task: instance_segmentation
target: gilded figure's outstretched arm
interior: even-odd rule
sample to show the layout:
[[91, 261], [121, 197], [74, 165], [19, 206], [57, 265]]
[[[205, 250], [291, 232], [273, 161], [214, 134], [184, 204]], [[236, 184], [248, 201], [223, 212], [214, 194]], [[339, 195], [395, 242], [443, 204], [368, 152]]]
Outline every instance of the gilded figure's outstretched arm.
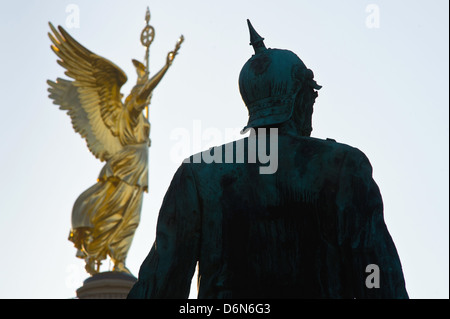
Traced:
[[147, 103], [150, 97], [152, 92], [162, 79], [171, 65], [180, 47], [182, 42], [184, 41], [184, 37], [180, 36], [173, 51], [169, 52], [166, 59], [166, 63], [159, 72], [158, 72], [150, 79], [146, 83], [143, 89], [139, 92], [138, 100], [143, 102], [142, 104], [140, 103], [137, 104], [137, 111], [141, 112], [145, 107], [149, 103]]
[[132, 116], [136, 117], [150, 104], [150, 100], [152, 92], [161, 80], [171, 65], [167, 62], [166, 65], [156, 74], [150, 79], [146, 81], [143, 88], [136, 92], [134, 103], [130, 103], [128, 109]]
[[154, 89], [159, 83], [162, 79], [169, 68], [172, 62], [170, 61], [169, 63], [169, 58], [168, 58], [166, 63], [162, 69], [150, 79], [146, 82], [145, 86], [141, 91], [139, 96], [140, 100], [146, 101]]

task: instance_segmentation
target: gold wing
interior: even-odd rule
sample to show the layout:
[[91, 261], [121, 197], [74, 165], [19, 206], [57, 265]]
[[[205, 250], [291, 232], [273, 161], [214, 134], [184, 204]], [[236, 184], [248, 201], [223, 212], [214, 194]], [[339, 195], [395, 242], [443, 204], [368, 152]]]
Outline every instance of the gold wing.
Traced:
[[95, 54], [84, 47], [74, 39], [60, 26], [56, 29], [49, 23], [52, 33], [47, 34], [53, 43], [51, 48], [59, 58], [58, 63], [67, 70], [65, 74], [75, 80], [71, 81], [58, 78], [56, 82], [48, 81], [50, 97], [54, 104], [60, 105], [60, 110], [66, 110], [72, 121], [73, 129], [86, 139], [89, 150], [101, 161], [106, 161], [117, 152], [123, 148], [118, 136], [118, 120], [124, 110], [124, 106], [121, 100], [120, 88], [127, 80], [125, 73], [118, 67], [110, 61]]

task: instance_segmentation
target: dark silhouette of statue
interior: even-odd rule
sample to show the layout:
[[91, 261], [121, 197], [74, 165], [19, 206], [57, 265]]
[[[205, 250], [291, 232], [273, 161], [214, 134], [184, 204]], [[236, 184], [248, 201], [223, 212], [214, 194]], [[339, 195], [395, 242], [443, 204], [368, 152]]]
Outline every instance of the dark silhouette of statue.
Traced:
[[[159, 214], [155, 243], [140, 269], [138, 281], [130, 292], [129, 298], [187, 298], [195, 268], [198, 262], [198, 298], [408, 298], [399, 257], [384, 221], [382, 200], [379, 189], [372, 177], [372, 167], [367, 158], [360, 150], [330, 139], [324, 140], [310, 137], [313, 105], [320, 87], [313, 78], [313, 73], [292, 51], [266, 48], [263, 41], [248, 21], [251, 41], [256, 53], [244, 65], [239, 77], [240, 92], [249, 112], [249, 120], [245, 130], [252, 130], [250, 137], [217, 147], [191, 157], [184, 161], [175, 174], [165, 197]], [[271, 172], [262, 172], [261, 168], [267, 168], [267, 160], [261, 161], [263, 152], [278, 156]]]

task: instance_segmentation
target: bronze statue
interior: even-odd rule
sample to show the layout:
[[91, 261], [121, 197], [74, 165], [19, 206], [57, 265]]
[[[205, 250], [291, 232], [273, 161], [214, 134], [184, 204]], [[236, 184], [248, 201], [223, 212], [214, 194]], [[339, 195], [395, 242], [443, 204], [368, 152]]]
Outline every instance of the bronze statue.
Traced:
[[[395, 246], [384, 222], [382, 199], [377, 185], [372, 177], [372, 168], [368, 159], [360, 150], [330, 139], [324, 140], [311, 137], [313, 105], [321, 87], [314, 80], [313, 72], [290, 50], [268, 49], [248, 20], [251, 44], [256, 52], [242, 68], [239, 78], [240, 93], [249, 111], [249, 120], [245, 130], [252, 129], [252, 134], [247, 138], [213, 148], [207, 152], [219, 152], [225, 157], [232, 149], [235, 162], [218, 161], [210, 163], [203, 161], [185, 160], [175, 174], [165, 197], [159, 214], [155, 242], [139, 271], [139, 278], [129, 294], [128, 298], [186, 298], [189, 294], [191, 280], [198, 262], [198, 298], [408, 298], [400, 262]], [[261, 160], [251, 161], [252, 144], [261, 149], [267, 147], [265, 132], [268, 127], [277, 139], [278, 169], [271, 174], [260, 174]]]
[[[168, 53], [166, 63], [162, 69], [149, 79], [149, 47], [154, 37], [154, 28], [149, 25], [150, 15], [147, 7], [146, 20], [147, 24], [141, 35], [141, 42], [146, 48], [145, 65], [136, 60], [132, 60], [137, 72], [137, 82], [123, 103], [120, 89], [128, 78], [121, 69], [108, 60], [90, 51], [76, 41], [60, 25], [57, 31], [51, 23], [49, 36], [53, 44], [51, 48], [60, 59], [58, 63], [68, 71], [64, 73], [74, 81], [58, 78], [56, 82], [48, 81], [50, 97], [62, 110], [66, 110], [72, 121], [74, 129], [86, 140], [88, 148], [96, 158], [105, 163], [96, 183], [80, 195], [74, 205], [72, 213], [72, 226], [69, 237], [77, 249], [77, 257], [85, 259], [87, 273], [94, 274], [98, 272], [101, 262], [109, 256], [114, 264], [113, 271], [130, 273], [124, 263], [140, 218], [143, 192], [147, 192], [148, 182], [148, 156], [150, 125], [148, 117], [148, 108], [153, 91], [170, 67], [184, 38], [180, 37], [174, 50]], [[142, 114], [146, 108], [146, 115]]]

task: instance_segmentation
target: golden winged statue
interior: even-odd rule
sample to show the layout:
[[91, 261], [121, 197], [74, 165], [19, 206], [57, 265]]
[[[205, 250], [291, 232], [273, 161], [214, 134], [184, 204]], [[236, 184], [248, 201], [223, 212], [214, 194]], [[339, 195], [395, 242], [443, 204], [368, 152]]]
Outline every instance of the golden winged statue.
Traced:
[[50, 97], [63, 110], [67, 111], [74, 129], [86, 140], [88, 148], [96, 158], [105, 163], [95, 184], [82, 193], [75, 202], [72, 213], [72, 225], [69, 236], [77, 251], [76, 256], [85, 259], [87, 272], [92, 275], [100, 271], [101, 261], [109, 256], [114, 265], [112, 271], [131, 273], [124, 264], [136, 229], [139, 223], [144, 191], [148, 192], [148, 156], [150, 125], [148, 117], [148, 108], [153, 91], [170, 67], [184, 39], [182, 35], [178, 40], [174, 50], [168, 53], [165, 65], [153, 76], [149, 78], [149, 47], [155, 35], [153, 27], [149, 25], [150, 15], [147, 7], [146, 18], [147, 24], [141, 34], [141, 42], [146, 48], [146, 65], [136, 60], [132, 60], [137, 72], [137, 83], [123, 102], [120, 89], [127, 80], [126, 74], [112, 62], [90, 51], [79, 43], [60, 26], [56, 29], [50, 22], [49, 36], [52, 42], [51, 49], [59, 58], [58, 63], [66, 70], [65, 74], [74, 80], [57, 78], [56, 82], [48, 80]]

